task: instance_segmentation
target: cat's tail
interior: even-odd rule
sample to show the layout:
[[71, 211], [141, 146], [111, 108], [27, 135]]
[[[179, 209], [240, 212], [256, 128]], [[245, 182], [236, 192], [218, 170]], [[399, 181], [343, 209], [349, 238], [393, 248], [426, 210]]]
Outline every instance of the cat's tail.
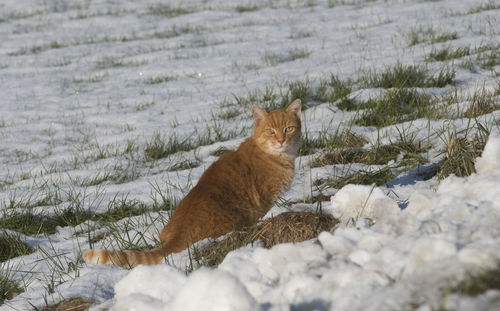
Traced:
[[97, 250], [94, 249], [85, 251], [82, 256], [87, 263], [98, 264], [106, 264], [133, 268], [139, 264], [146, 265], [154, 265], [160, 263], [161, 261], [167, 254], [163, 246], [157, 248], [149, 251], [135, 251], [129, 250], [119, 251]]

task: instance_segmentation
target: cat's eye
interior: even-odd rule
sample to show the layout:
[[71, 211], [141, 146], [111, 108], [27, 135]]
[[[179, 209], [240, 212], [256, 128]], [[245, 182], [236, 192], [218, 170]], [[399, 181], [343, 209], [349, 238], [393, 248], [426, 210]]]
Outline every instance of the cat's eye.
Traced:
[[269, 135], [274, 135], [275, 134], [275, 130], [270, 128], [268, 128], [267, 130], [266, 128], [266, 133]]
[[284, 131], [285, 133], [289, 133], [294, 131], [295, 129], [295, 127], [291, 126], [289, 126], [285, 128]]

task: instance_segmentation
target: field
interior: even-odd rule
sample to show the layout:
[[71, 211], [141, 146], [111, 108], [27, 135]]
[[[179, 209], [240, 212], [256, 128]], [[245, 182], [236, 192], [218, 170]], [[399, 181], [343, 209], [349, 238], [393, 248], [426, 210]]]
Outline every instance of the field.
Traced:
[[[217, 1], [4, 0], [0, 7], [0, 310], [394, 310], [500, 310], [500, 70], [500, 2], [489, 0], [293, 0]], [[232, 151], [253, 132], [252, 103], [270, 110], [284, 107], [298, 97], [303, 101], [302, 143], [292, 184], [256, 228], [230, 234], [215, 241], [203, 240], [182, 253], [171, 255], [162, 265], [130, 269], [86, 264], [80, 256], [88, 248], [126, 249], [152, 249], [158, 242], [158, 233], [168, 221], [177, 204], [196, 183], [205, 169], [225, 152]]]

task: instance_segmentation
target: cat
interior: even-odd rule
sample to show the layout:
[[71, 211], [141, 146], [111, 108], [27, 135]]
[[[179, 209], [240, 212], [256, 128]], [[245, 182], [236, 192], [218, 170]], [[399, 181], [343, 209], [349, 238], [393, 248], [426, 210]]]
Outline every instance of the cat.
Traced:
[[217, 238], [232, 231], [254, 225], [273, 205], [277, 198], [291, 183], [294, 172], [294, 162], [300, 146], [301, 132], [301, 100], [297, 99], [285, 109], [268, 112], [256, 105], [252, 105], [252, 112], [255, 122], [254, 134], [239, 145], [237, 151], [225, 153], [204, 172], [196, 185], [178, 205], [169, 221], [160, 234], [161, 245], [151, 251], [122, 251], [88, 250], [83, 253], [83, 257], [87, 263], [102, 264], [112, 264], [120, 266], [134, 267], [140, 264], [145, 265], [157, 264], [169, 254], [182, 251], [195, 242], [207, 238]]

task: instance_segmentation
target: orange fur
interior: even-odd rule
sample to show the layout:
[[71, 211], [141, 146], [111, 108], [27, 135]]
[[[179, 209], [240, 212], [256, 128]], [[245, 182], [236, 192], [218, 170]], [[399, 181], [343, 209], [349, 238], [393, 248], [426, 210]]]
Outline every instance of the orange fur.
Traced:
[[168, 254], [182, 251], [195, 242], [207, 238], [216, 238], [227, 233], [256, 223], [272, 206], [277, 198], [291, 183], [294, 171], [294, 161], [300, 145], [301, 129], [301, 102], [297, 99], [286, 109], [268, 112], [255, 105], [251, 106], [255, 121], [255, 127], [253, 135], [244, 141], [236, 151], [224, 154], [205, 171], [197, 184], [177, 206], [172, 217], [160, 234], [161, 245], [152, 251], [121, 251], [89, 250], [84, 252], [83, 257], [88, 262], [98, 264], [111, 264], [134, 267], [139, 264], [157, 264]]

